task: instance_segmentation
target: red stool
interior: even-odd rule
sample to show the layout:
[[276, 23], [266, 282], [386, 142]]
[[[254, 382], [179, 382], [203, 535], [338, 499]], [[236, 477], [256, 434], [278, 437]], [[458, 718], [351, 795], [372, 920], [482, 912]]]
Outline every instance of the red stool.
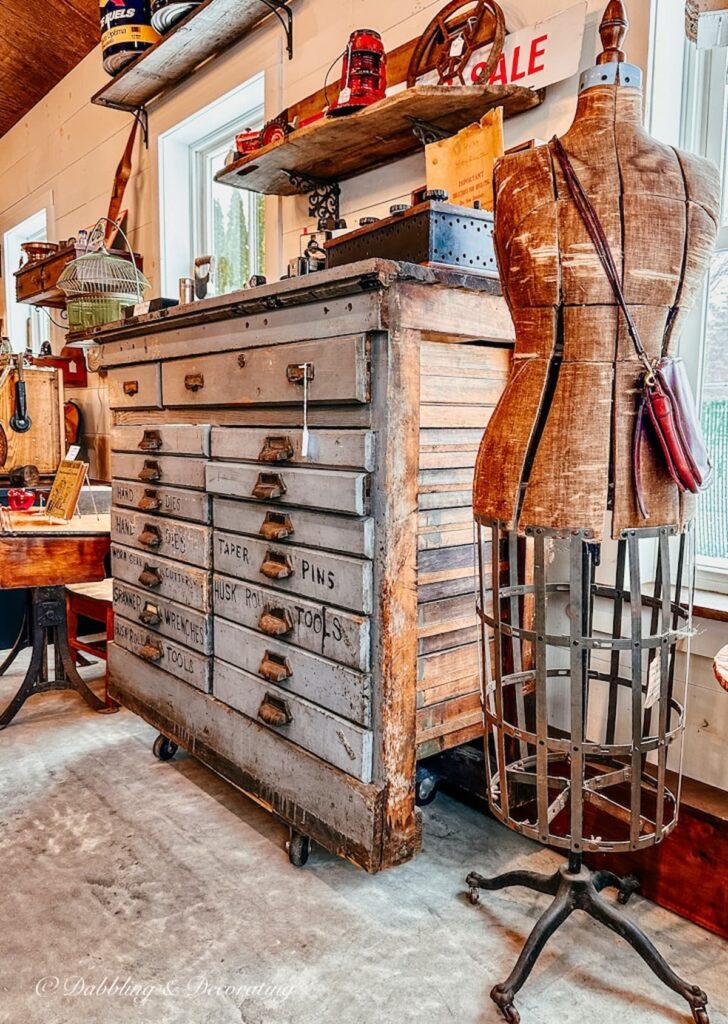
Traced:
[[[67, 585], [66, 590], [67, 622], [68, 626], [68, 643], [74, 663], [78, 663], [78, 653], [83, 652], [107, 661], [107, 644], [114, 634], [113, 591], [113, 579], [107, 579], [96, 583]], [[78, 624], [79, 616], [104, 625], [104, 635], [89, 637], [82, 639], [78, 637]], [[108, 696], [108, 665], [105, 680], [105, 699], [107, 707], [116, 707], [116, 703]]]

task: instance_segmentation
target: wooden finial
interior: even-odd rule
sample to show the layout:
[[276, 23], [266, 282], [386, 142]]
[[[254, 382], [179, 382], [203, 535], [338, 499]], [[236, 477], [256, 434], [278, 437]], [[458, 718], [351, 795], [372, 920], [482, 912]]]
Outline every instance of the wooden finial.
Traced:
[[600, 35], [604, 49], [597, 59], [597, 64], [617, 63], [626, 61], [626, 53], [621, 49], [629, 28], [629, 21], [624, 0], [610, 0], [600, 26]]

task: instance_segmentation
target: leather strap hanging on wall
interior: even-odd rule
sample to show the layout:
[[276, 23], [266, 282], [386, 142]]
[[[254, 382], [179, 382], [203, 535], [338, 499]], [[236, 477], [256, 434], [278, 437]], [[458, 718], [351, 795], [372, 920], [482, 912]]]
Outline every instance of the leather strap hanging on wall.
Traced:
[[117, 223], [121, 210], [126, 189], [132, 172], [133, 152], [138, 125], [137, 119], [135, 119], [121, 160], [116, 171], [108, 213], [108, 218], [105, 235], [105, 244], [108, 249], [112, 248], [118, 231]]
[[[475, 83], [479, 85], [487, 84], [495, 70], [502, 54], [506, 34], [504, 13], [496, 0], [451, 0], [432, 20], [420, 38], [411, 59], [407, 76], [407, 87], [413, 87], [421, 76], [432, 70], [438, 70], [440, 85], [457, 78], [464, 84], [463, 74], [474, 52], [492, 43], [491, 51]], [[458, 53], [453, 48], [453, 43], [458, 39], [462, 39], [462, 46]], [[468, 13], [465, 9], [475, 7]]]

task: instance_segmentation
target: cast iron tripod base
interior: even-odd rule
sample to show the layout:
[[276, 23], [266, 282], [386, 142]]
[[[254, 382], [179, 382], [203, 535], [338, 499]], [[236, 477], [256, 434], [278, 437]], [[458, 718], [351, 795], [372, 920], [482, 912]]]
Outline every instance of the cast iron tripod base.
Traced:
[[520, 886], [555, 897], [551, 905], [540, 918], [529, 937], [513, 970], [505, 982], [492, 988], [491, 997], [510, 1024], [519, 1024], [520, 1016], [514, 1005], [515, 996], [525, 983], [548, 940], [575, 910], [582, 910], [627, 940], [662, 981], [690, 1004], [695, 1024], [709, 1024], [706, 994], [696, 986], [689, 985], [672, 970], [652, 943], [634, 923], [620, 913], [599, 894], [608, 887], [619, 890], [619, 902], [625, 905], [639, 885], [635, 878], [622, 879], [608, 871], [593, 872], [582, 866], [580, 858], [575, 858], [551, 877], [526, 871], [513, 871], [489, 880], [473, 872], [466, 879], [471, 903], [479, 903], [481, 889], [496, 890], [512, 886]]
[[[29, 666], [20, 688], [0, 716], [0, 732], [8, 727], [28, 699], [36, 694], [57, 690], [75, 690], [96, 713], [111, 714], [117, 712], [119, 707], [110, 707], [93, 692], [77, 671], [68, 643], [67, 634], [65, 587], [42, 587], [33, 589], [28, 622], [32, 650]], [[48, 679], [47, 666], [48, 647], [53, 644], [55, 656], [54, 679]], [[2, 669], [11, 663], [25, 644], [22, 633]]]

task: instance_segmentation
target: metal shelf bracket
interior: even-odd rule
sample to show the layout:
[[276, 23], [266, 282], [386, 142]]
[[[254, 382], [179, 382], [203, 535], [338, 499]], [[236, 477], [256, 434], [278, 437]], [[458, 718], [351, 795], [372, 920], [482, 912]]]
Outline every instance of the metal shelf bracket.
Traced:
[[318, 180], [297, 172], [284, 171], [295, 188], [302, 194], [309, 193], [309, 216], [316, 218], [320, 230], [325, 229], [330, 221], [337, 222], [340, 218], [340, 203], [341, 189], [337, 182]]
[[142, 105], [138, 108], [132, 111], [134, 117], [141, 128], [143, 141], [145, 149], [149, 149], [149, 115], [146, 107]]
[[262, 3], [272, 11], [278, 19], [283, 27], [286, 34], [287, 45], [287, 49], [289, 60], [293, 60], [294, 52], [293, 25], [293, 15], [292, 11], [288, 5], [289, 0], [261, 0]]

